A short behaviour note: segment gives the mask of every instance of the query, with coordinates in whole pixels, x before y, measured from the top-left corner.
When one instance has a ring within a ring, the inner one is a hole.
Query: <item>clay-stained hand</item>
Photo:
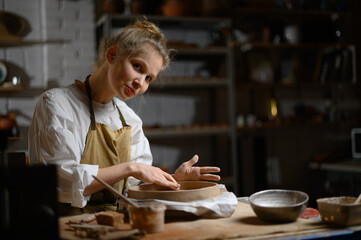
[[[216,173],[220,172],[220,168],[216,167],[207,166],[203,167],[198,167],[192,166],[197,163],[199,159],[198,155],[194,155],[192,159],[188,161],[181,164],[178,168],[173,175],[174,179],[178,181],[188,181],[195,180],[193,181],[202,180],[207,180],[218,181],[220,180],[220,176],[210,173]]]
[[[132,176],[146,183],[152,183],[168,187],[175,190],[179,190],[180,186],[177,182],[172,176],[172,175],[168,173],[157,167],[152,166],[140,163],[133,164],[136,168],[133,172]]]

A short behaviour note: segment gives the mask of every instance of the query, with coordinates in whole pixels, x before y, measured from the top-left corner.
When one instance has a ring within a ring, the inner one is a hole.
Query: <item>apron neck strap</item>
[[[91,116],[91,129],[94,130],[95,130],[95,116],[92,103],[91,91],[89,81],[89,77],[92,75],[88,75],[86,78],[85,83],[86,91],[88,96],[89,102],[89,108]]]
[[[112,100],[114,108],[115,106],[119,114],[119,116],[123,126],[129,126],[126,122],[120,110],[116,104],[114,100]]]
[[[85,85],[87,94],[88,96],[89,102],[89,106],[91,117],[91,129],[94,130],[95,130],[95,128],[96,124],[94,111],[92,103],[91,90],[89,82],[89,77],[92,75],[88,75],[85,81]],[[119,116],[123,126],[129,126],[126,122],[121,112],[118,107],[115,103],[113,99],[112,101],[115,108],[116,107],[117,110],[119,114]]]

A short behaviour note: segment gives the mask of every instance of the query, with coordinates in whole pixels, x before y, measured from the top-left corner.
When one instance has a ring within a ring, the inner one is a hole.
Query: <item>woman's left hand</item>
[[[210,173],[216,173],[220,172],[220,168],[216,167],[212,167],[208,166],[204,167],[194,167],[193,165],[197,163],[199,158],[198,155],[194,155],[192,159],[188,161],[181,164],[177,169],[173,175],[173,178],[178,181],[190,181],[195,180],[193,181],[202,180],[207,180],[218,181],[220,180],[220,176],[212,174]]]

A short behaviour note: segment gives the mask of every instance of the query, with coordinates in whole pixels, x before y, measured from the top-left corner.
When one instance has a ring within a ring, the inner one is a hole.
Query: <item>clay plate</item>
[[[180,181],[180,190],[175,191],[165,187],[154,184],[148,184],[136,186],[129,188],[128,193],[128,197],[136,199],[156,199],[172,201],[185,202],[195,201],[199,200],[203,200],[218,197],[220,194],[220,190],[218,184],[216,183],[204,181]]]

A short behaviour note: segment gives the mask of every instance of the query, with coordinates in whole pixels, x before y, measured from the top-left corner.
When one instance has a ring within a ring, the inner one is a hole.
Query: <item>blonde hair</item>
[[[163,60],[163,69],[169,65],[170,61],[170,51],[167,46],[167,42],[166,38],[159,28],[155,24],[150,22],[146,20],[137,20],[136,22],[121,29],[118,34],[113,37],[106,42],[105,49],[107,49],[114,44],[117,48],[117,53],[119,56],[126,57],[139,54],[146,51],[144,43],[149,43],[158,51],[161,56]]]

